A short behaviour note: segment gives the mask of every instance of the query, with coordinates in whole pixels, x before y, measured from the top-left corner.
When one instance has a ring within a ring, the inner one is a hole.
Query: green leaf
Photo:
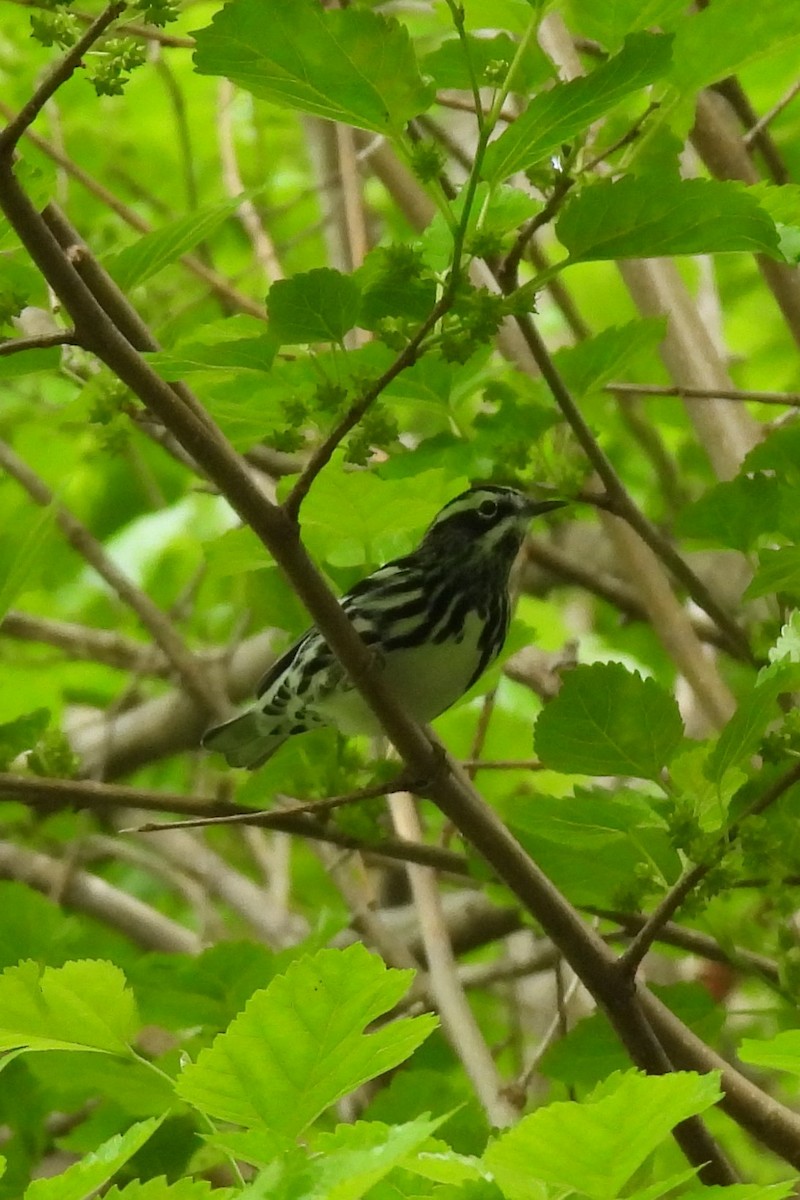
[[[333,470],[321,473],[303,506],[304,537],[309,548],[317,557],[335,566],[358,566],[379,564],[411,550],[422,532],[442,506],[468,484],[464,481],[438,469],[422,472],[412,479],[383,479],[371,472],[344,472]]]
[[[731,768],[744,763],[756,750],[768,727],[778,715],[777,702],[779,695],[797,685],[797,669],[791,664],[780,664],[764,672],[758,685],[744,695],[739,704],[736,711],[720,734],[718,742],[709,757],[706,770],[709,778],[720,786],[727,771]]]
[[[617,181],[602,181],[584,189],[567,204],[555,227],[560,241],[568,249],[570,262],[637,257],[645,258],[673,255],[689,255],[730,251],[762,252],[778,256],[778,236],[773,222],[741,184],[725,181],[691,179],[686,181],[667,174],[659,175],[626,176]]]
[[[265,328],[264,323],[256,318],[245,314],[239,314],[217,322],[211,322],[193,330],[187,337],[181,339],[168,350],[147,353],[143,355],[167,381],[179,380],[190,374],[209,372],[238,372],[245,369],[268,373],[272,367],[279,342]]]
[[[748,552],[762,536],[781,530],[782,483],[777,477],[760,473],[753,475],[740,474],[734,479],[718,483],[680,514],[679,531],[686,536],[703,539],[719,545]]]
[[[506,129],[487,149],[483,166],[483,177],[493,182],[500,182],[518,171],[528,169],[588,129],[590,125],[611,110],[621,99],[663,75],[670,64],[672,36],[637,32],[628,37],[620,53],[584,77],[560,84],[535,96],[523,114]]]
[[[579,397],[601,389],[606,383],[619,378],[621,374],[638,355],[645,352],[652,355],[665,335],[666,323],[665,318],[648,318],[617,327],[610,327],[574,346],[562,348],[552,356],[565,383]]]
[[[728,1186],[696,1186],[680,1193],[681,1200],[782,1200],[786,1197],[796,1194],[796,1179],[769,1184],[735,1184]]]
[[[595,40],[612,51],[617,49],[627,35],[636,30],[657,28],[669,31],[686,19],[686,7],[682,0],[616,0],[611,4],[598,4],[593,0],[573,0],[570,6],[575,22],[574,28],[579,28],[584,36]]]
[[[667,1138],[676,1124],[711,1107],[720,1098],[719,1071],[703,1075],[678,1071],[668,1075],[647,1077],[631,1073],[614,1082],[614,1091],[593,1102],[551,1104],[525,1117],[487,1149],[483,1160],[509,1200],[529,1200],[531,1179],[540,1180],[554,1188],[578,1192],[595,1200],[616,1200],[623,1187],[652,1151]]]
[[[653,680],[628,671],[619,663],[609,662],[577,667],[567,674],[558,696],[545,707],[538,719],[535,732],[535,750],[544,764],[558,771],[591,775],[625,775],[658,780],[661,771],[679,747],[683,736],[682,722],[675,700]]]
[[[465,39],[469,59],[468,63],[463,41],[457,37],[448,38],[434,51],[424,57],[421,66],[424,73],[433,77],[438,89],[453,89],[469,91],[472,85],[471,67],[479,81],[486,80],[487,67],[503,64],[506,71],[513,61],[518,49],[518,43],[504,32],[491,37],[467,34]],[[553,66],[536,44],[526,46],[526,53],[515,77],[515,91],[528,94],[553,77]],[[502,24],[502,18],[497,24],[498,29]]]
[[[283,344],[327,342],[341,342],[345,334],[355,326],[358,316],[361,298],[360,290],[351,277],[329,268],[318,268],[272,284],[267,301],[270,333]]]
[[[27,350],[0,357],[0,379],[8,379],[39,372],[52,371],[58,369],[61,359],[61,349],[57,347]]]
[[[410,984],[412,972],[389,970],[360,943],[341,951],[327,949],[297,961],[251,998],[241,1015],[181,1073],[177,1086],[178,1095],[211,1116],[250,1128],[262,1128],[280,1138],[296,1138],[319,1114],[346,1093],[404,1061],[431,1032],[436,1020],[428,1016],[398,1020],[366,1035],[364,1029],[396,1004]]]
[[[277,104],[386,135],[400,131],[408,121],[431,105],[434,90],[421,79],[408,32],[395,20],[364,9],[327,10],[307,0],[232,0],[216,14],[210,26],[196,32],[195,68],[202,74],[221,75],[257,95]]]
[[[800,546],[794,545],[762,550],[759,554],[759,565],[755,575],[744,592],[744,599],[753,599],[766,595],[781,593],[792,595],[800,595]]]
[[[78,934],[78,922],[55,903],[21,882],[5,881],[0,883],[0,912],[4,913],[0,927],[0,970],[13,965],[27,957],[55,965],[62,962]]]
[[[170,1184],[164,1176],[144,1180],[134,1179],[121,1188],[114,1184],[104,1195],[103,1200],[232,1200],[235,1194],[232,1188],[215,1188],[207,1180],[183,1178]]]
[[[316,1190],[328,1200],[358,1200],[395,1167],[404,1166],[419,1152],[435,1131],[447,1118],[429,1119],[424,1115],[411,1122],[391,1126],[376,1122],[359,1121],[349,1125],[339,1125],[333,1133],[323,1134],[314,1140],[314,1153],[321,1156],[318,1162]]]
[[[677,90],[683,95],[687,95],[725,77],[735,74],[746,65],[776,51],[785,52],[800,38],[800,29],[793,6],[784,4],[779,0],[766,0],[758,4],[742,4],[740,0],[714,0],[713,4],[694,13],[678,27],[675,41],[671,78]]]
[[[17,512],[13,555],[9,555],[3,564],[2,579],[0,583],[0,621],[4,617],[17,598],[28,588],[35,584],[52,551],[52,540],[57,528],[55,507],[50,505],[45,507],[34,507]]]
[[[32,748],[47,728],[50,718],[50,712],[46,709],[37,709],[31,713],[21,716],[10,722],[0,725],[0,769],[6,770],[18,755]]]
[[[106,256],[103,263],[120,288],[125,291],[145,282],[210,236],[232,215],[242,202],[242,195],[232,199],[197,210],[141,237],[138,241],[120,251]]]
[[[84,1200],[98,1191],[150,1138],[162,1122],[163,1117],[149,1119],[132,1126],[123,1134],[117,1134],[94,1151],[53,1178],[36,1180],[25,1191],[24,1200]]]
[[[6,969],[0,977],[0,1050],[88,1050],[127,1055],[138,1028],[138,1019],[134,999],[121,970],[109,962],[83,960],[69,962],[60,968],[44,967],[30,961]]]
[[[651,878],[663,884],[672,883],[680,875],[681,863],[664,822],[654,811],[646,798],[629,790],[610,793],[580,788],[571,796],[531,795],[529,803],[521,806],[515,796],[499,803],[500,812],[528,852],[553,882],[575,903],[609,908],[618,905],[620,894],[628,890],[636,891],[643,879]],[[592,871],[586,871],[586,861],[592,861]]]
[[[800,1030],[790,1029],[781,1032],[771,1039],[744,1039],[739,1047],[738,1056],[744,1062],[772,1070],[777,1070],[800,1075]]]

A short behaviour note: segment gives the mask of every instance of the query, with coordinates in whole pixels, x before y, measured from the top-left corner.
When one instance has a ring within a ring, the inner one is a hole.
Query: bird
[[[502,650],[510,620],[509,575],[532,518],[564,506],[564,500],[537,501],[510,486],[475,485],[448,502],[433,519],[415,550],[382,566],[360,581],[339,602],[363,641],[371,648],[388,687],[416,719],[426,724],[450,707],[470,688]],[[288,738],[323,726],[334,726],[344,735],[381,733],[379,723],[316,628],[312,627],[275,662],[259,683],[256,702],[239,715],[206,731],[201,743],[205,749],[223,754],[230,766],[254,769],[263,765]]]

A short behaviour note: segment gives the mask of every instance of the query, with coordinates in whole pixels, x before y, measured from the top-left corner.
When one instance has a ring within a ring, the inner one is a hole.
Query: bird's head
[[[424,536],[423,545],[427,551],[463,555],[473,562],[477,559],[500,559],[510,567],[521,545],[533,517],[564,506],[565,501],[557,500],[538,501],[513,488],[493,485],[478,485],[464,492],[449,502],[437,515]]]

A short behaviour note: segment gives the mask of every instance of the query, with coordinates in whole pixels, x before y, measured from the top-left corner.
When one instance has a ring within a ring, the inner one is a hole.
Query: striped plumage
[[[514,489],[487,485],[464,491],[441,510],[414,551],[383,566],[357,584],[340,602],[359,634],[374,650],[390,687],[418,720],[429,722],[460,698],[497,656],[505,640],[509,621],[508,585],[511,568],[532,517],[560,506],[562,501],[535,502]],[[229,765],[253,768],[262,765],[289,736],[330,724],[346,734],[378,732],[378,723],[317,630],[313,627],[272,666],[259,685],[256,703],[243,714],[206,732],[202,745],[225,755]]]

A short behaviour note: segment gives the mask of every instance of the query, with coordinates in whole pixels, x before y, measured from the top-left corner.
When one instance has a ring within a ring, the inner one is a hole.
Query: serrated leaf
[[[183,1178],[171,1183],[163,1176],[145,1180],[134,1179],[121,1188],[116,1185],[112,1186],[104,1195],[103,1200],[231,1200],[235,1193],[232,1188],[215,1188],[207,1180]]]
[[[164,1117],[147,1119],[133,1126],[124,1133],[115,1135],[94,1151],[53,1178],[36,1180],[25,1191],[23,1200],[84,1200],[95,1193],[146,1143],[160,1125]]]
[[[3,565],[3,576],[0,582],[0,621],[6,615],[9,609],[21,593],[36,582],[50,552],[52,538],[57,528],[55,506],[29,508],[17,515],[13,550]]]
[[[617,181],[603,181],[586,188],[568,202],[555,228],[559,239],[568,250],[570,262],[637,257],[643,258],[738,251],[778,256],[778,237],[774,223],[742,185],[727,181],[684,179],[668,175],[626,176]]]
[[[23,752],[32,749],[47,728],[50,718],[49,710],[40,708],[28,714],[23,715],[10,722],[0,725],[0,769],[5,770]]]
[[[268,295],[267,304],[270,334],[284,344],[327,342],[341,342],[345,334],[356,325],[361,299],[360,289],[351,277],[330,268],[318,268],[273,284]]]
[[[327,10],[306,0],[232,0],[213,17],[211,25],[196,32],[195,68],[202,74],[223,75],[258,96],[307,113],[386,135],[401,129],[407,121],[431,105],[434,90],[421,79],[408,32],[396,20],[362,9]]]
[[[553,357],[564,382],[578,397],[600,389],[618,376],[639,353],[646,352],[652,354],[665,335],[667,322],[662,318],[651,318],[629,322],[623,326],[607,328],[596,335],[572,346],[560,349]]]
[[[800,29],[793,6],[780,3],[741,4],[741,0],[715,0],[711,6],[695,12],[678,27],[674,48],[671,78],[680,94],[687,95],[727,76],[735,74],[744,66],[776,51],[785,52],[800,36]]]
[[[391,1126],[376,1122],[359,1121],[351,1125],[339,1125],[333,1133],[320,1135],[314,1142],[314,1150],[320,1157],[316,1187],[327,1200],[358,1200],[395,1167],[404,1166],[415,1155],[447,1117],[429,1119],[424,1115],[411,1122]]]
[[[535,732],[535,751],[545,765],[559,771],[592,775],[626,775],[657,780],[683,738],[683,726],[675,700],[653,680],[628,671],[621,664],[610,662],[577,667],[567,674],[558,696],[545,707],[538,719]]]
[[[786,1197],[796,1194],[796,1180],[788,1180],[777,1183],[767,1184],[735,1184],[728,1186],[697,1186],[681,1192],[681,1200],[782,1200]],[[630,1200],[637,1200],[634,1196]]]
[[[176,1089],[182,1098],[214,1117],[250,1128],[262,1128],[283,1138],[295,1138],[322,1112],[343,1095],[405,1060],[432,1031],[436,1021],[428,1016],[396,1021],[366,1035],[363,1029],[394,1006],[409,986],[412,972],[390,970],[359,943],[342,951],[325,950],[297,961],[251,998],[241,1015],[180,1075]]]
[[[744,592],[743,599],[753,599],[766,595],[773,595],[777,593],[800,594],[800,546],[795,545],[763,550],[759,554],[759,565],[755,575]]]
[[[102,262],[120,288],[125,291],[145,282],[210,236],[240,207],[243,196],[238,197],[195,211],[143,236],[136,242],[122,250],[106,256]]]
[[[678,1123],[711,1107],[720,1098],[719,1071],[706,1075],[680,1072],[648,1077],[631,1073],[621,1078],[613,1093],[591,1103],[553,1103],[525,1117],[487,1149],[483,1160],[509,1200],[528,1200],[530,1179],[540,1180],[554,1188],[578,1192],[595,1200],[615,1200],[628,1180]]]
[[[670,64],[672,36],[637,32],[628,37],[622,51],[586,76],[556,86],[536,96],[521,115],[487,148],[482,171],[483,177],[493,182],[500,182],[518,171],[530,168],[547,156],[559,150],[564,143],[585,132],[592,123],[611,110],[621,99],[663,75]]]
[[[88,1050],[127,1055],[138,1028],[138,1019],[134,999],[121,970],[110,962],[82,960],[69,962],[59,968],[43,967],[30,961],[6,969],[0,977],[0,1050]]]

